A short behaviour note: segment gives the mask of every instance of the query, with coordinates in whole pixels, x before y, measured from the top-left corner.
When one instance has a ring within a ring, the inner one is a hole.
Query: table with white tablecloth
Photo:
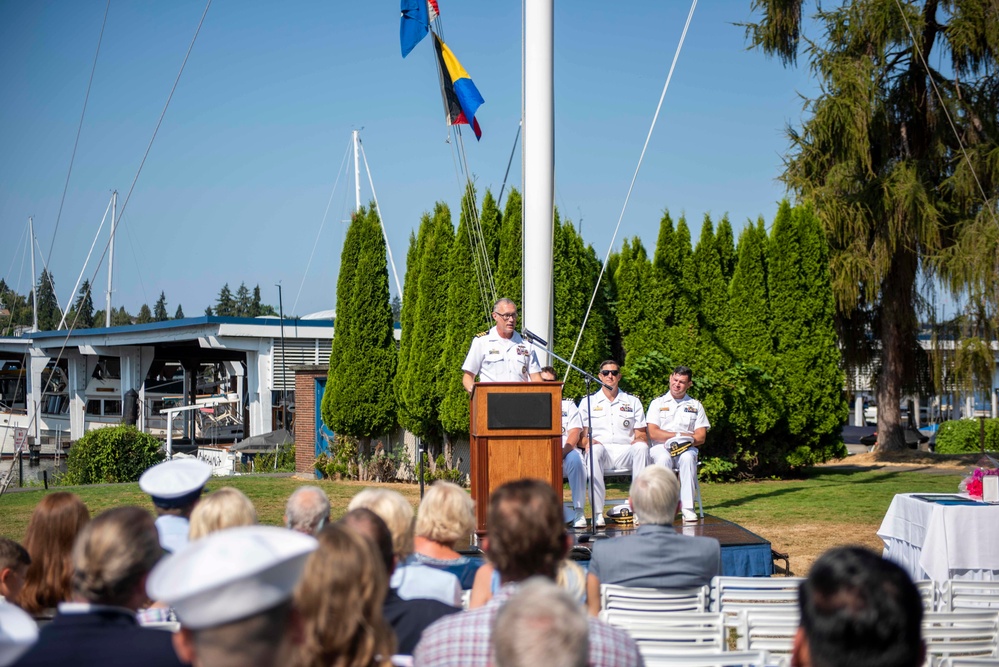
[[[999,506],[973,501],[967,497],[949,494],[925,494],[914,493],[895,496],[877,533],[885,544],[884,557],[903,566],[914,580],[930,579],[938,581],[966,578],[988,580],[999,580]]]

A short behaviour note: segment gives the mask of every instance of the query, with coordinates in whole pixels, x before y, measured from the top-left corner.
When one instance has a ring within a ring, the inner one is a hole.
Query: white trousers
[[[577,449],[573,449],[563,458],[562,463],[563,474],[567,479],[570,487],[573,506],[574,510],[583,511],[585,503],[586,485],[586,472],[581,451]]]
[[[694,447],[690,448],[677,457],[670,456],[668,449],[662,444],[656,444],[650,450],[650,455],[653,463],[661,465],[677,472],[681,487],[681,508],[689,509],[696,512],[694,494],[697,477],[698,448]]]
[[[613,445],[593,444],[593,469],[591,479],[593,485],[595,509],[596,513],[603,513],[606,499],[606,486],[604,478],[604,470],[630,469],[633,477],[643,469],[652,463],[649,447],[646,443],[640,441],[629,445]],[[584,457],[589,466],[589,452]]]

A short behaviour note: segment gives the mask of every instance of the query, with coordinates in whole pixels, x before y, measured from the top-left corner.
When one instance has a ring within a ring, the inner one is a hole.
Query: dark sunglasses
[[[615,377],[620,375],[620,370],[601,370],[599,375],[606,376],[613,376]]]

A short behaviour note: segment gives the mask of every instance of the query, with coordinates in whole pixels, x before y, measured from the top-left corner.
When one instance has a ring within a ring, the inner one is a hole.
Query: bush
[[[963,419],[959,420],[952,420],[941,423],[938,430],[935,445],[935,452],[943,454],[977,453],[981,451],[980,438],[980,425],[978,419]],[[992,452],[999,450],[999,419],[985,419],[985,449]]]
[[[277,466],[275,469],[275,454],[271,453],[261,453],[256,455],[253,464],[253,471],[258,473],[277,472],[295,472],[295,444],[291,443],[279,447]]]
[[[353,438],[337,434],[330,444],[331,455],[321,454],[315,461],[314,468],[322,473],[325,478],[336,480],[357,480],[359,476],[357,443]]]
[[[86,484],[136,482],[143,472],[164,459],[161,443],[153,436],[139,431],[135,426],[121,426],[102,428],[88,432],[71,447],[67,460],[67,471],[61,482],[70,485]]]
[[[425,483],[429,485],[438,480],[442,480],[454,483],[462,487],[466,487],[466,475],[461,470],[456,467],[452,467],[445,458],[443,454],[439,454],[436,458],[432,467],[428,456],[425,452],[423,456],[424,475]]]

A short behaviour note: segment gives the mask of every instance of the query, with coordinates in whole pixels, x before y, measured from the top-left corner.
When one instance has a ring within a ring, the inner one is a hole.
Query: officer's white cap
[[[0,667],[11,665],[37,641],[38,635],[37,624],[28,614],[12,603],[0,602]]]
[[[143,473],[139,481],[140,488],[152,497],[155,504],[167,507],[178,507],[194,502],[211,476],[212,468],[205,462],[192,458],[165,461],[150,468]]]
[[[152,571],[147,582],[147,593],[151,599],[166,603],[175,610],[183,626],[195,630],[215,627],[255,615],[276,606],[290,597],[304,567],[305,561],[318,544],[316,538],[286,529],[268,526],[246,526],[219,531],[193,542],[179,552],[161,561]]]

